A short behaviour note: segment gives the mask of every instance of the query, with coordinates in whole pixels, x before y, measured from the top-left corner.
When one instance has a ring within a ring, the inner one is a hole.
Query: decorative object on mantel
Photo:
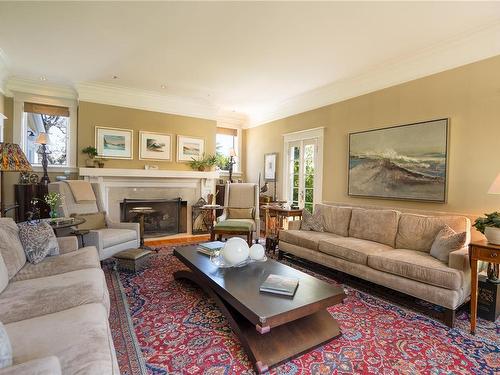
[[[202,172],[212,168],[216,163],[216,157],[212,155],[206,155],[208,156],[203,155],[202,157],[198,159],[192,158],[192,159],[189,163],[190,167],[194,170],[202,171]]]
[[[40,132],[35,142],[36,144],[40,144],[41,146],[41,151],[38,151],[41,153],[42,157],[43,176],[39,182],[46,185],[50,183],[50,180],[47,171],[48,164],[48,160],[47,156],[50,152],[47,151],[47,145],[50,144],[50,140],[48,134],[43,132]]]
[[[87,146],[81,150],[82,153],[87,154],[88,158],[87,160],[86,158],[86,167],[92,168],[95,167],[95,158],[98,154],[97,150],[95,147],[91,146]]]
[[[98,156],[110,159],[126,159],[130,160],[133,159],[133,130],[127,129],[105,127],[95,126],[95,143],[97,147]]]
[[[348,190],[348,196],[438,202],[443,204],[446,200],[446,183],[448,152],[448,118],[351,133],[349,135],[349,157]]]
[[[169,134],[152,132],[140,131],[139,134],[139,160],[150,160],[171,161],[171,150],[172,136]]]
[[[181,135],[177,135],[177,162],[190,162],[194,159],[198,160],[204,157],[204,146],[205,142],[203,138],[190,137]]]
[[[32,168],[25,155],[21,149],[19,145],[11,143],[0,143],[0,217],[5,216],[6,210],[5,204],[4,189],[4,179],[3,172],[22,172],[31,171]]]
[[[144,167],[145,170],[159,170],[159,166],[157,165],[147,165],[147,163]]]

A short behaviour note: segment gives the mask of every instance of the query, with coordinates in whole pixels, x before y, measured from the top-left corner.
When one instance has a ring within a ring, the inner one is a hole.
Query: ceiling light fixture
[[[113,74],[112,79],[115,79],[113,80],[120,78],[116,75],[114,75]]]
[[[163,83],[160,87],[163,89],[166,89],[167,86],[164,84]]]
[[[46,81],[47,80],[46,76],[40,76],[39,80],[40,79],[42,81]]]

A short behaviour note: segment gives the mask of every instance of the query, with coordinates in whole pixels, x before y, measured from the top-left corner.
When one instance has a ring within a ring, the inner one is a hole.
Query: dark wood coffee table
[[[312,349],[340,335],[339,325],[325,308],[342,302],[345,297],[343,289],[331,285],[312,276],[270,259],[265,262],[255,262],[241,268],[220,269],[211,263],[209,257],[196,251],[196,246],[186,246],[174,249],[174,255],[191,270],[175,271],[174,276],[175,280],[188,279],[195,283],[212,297],[229,322],[230,326],[239,339],[258,372],[264,372],[274,366]],[[300,279],[294,298],[259,292],[259,287],[269,274],[276,274]]]

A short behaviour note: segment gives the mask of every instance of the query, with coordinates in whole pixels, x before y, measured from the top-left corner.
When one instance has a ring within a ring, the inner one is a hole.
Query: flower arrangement
[[[206,155],[204,154],[202,158],[198,160],[194,158],[191,158],[192,160],[188,162],[190,166],[193,170],[204,171],[208,168],[210,168],[215,165],[217,160],[215,155]]]
[[[487,227],[489,227],[500,228],[500,212],[494,212],[489,214],[485,214],[485,217],[481,217],[476,219],[475,223],[473,225],[477,230],[484,234]]]
[[[49,193],[45,195],[44,199],[47,204],[49,205],[50,209],[50,215],[51,219],[53,219],[57,218],[57,209],[58,205],[61,201],[61,196],[59,193],[55,192],[49,192]]]

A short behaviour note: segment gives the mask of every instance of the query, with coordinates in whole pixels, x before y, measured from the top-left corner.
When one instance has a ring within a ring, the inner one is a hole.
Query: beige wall
[[[325,133],[323,183],[323,200],[449,211],[475,214],[500,209],[500,195],[486,195],[487,189],[500,170],[500,73],[500,56],[396,86],[283,119],[245,131],[246,147],[252,155],[246,158],[246,176],[249,181],[257,181],[259,172],[263,171],[263,153],[279,152],[279,161],[283,161],[283,134],[295,131],[322,126],[326,128]],[[348,132],[350,132],[434,119],[450,117],[448,201],[444,204],[352,198],[347,195]],[[283,178],[280,164],[278,174],[280,183]]]
[[[176,135],[184,135],[198,137],[205,139],[205,154],[215,154],[215,143],[216,125],[215,121],[184,116],[175,115],[129,108],[86,102],[80,102],[78,112],[78,166],[85,166],[86,155],[79,152],[83,148],[90,145],[95,146],[95,126],[101,126],[134,129],[133,151],[134,155],[134,160],[117,160],[109,159],[104,166],[108,168],[144,168],[144,164],[158,165],[160,169],[191,170],[187,163],[176,163]],[[138,146],[139,130],[168,133],[173,134],[172,151],[172,162],[139,160],[139,151]]]
[[[4,95],[0,93],[0,113],[4,114],[4,106],[5,108],[4,103],[5,97]]]

